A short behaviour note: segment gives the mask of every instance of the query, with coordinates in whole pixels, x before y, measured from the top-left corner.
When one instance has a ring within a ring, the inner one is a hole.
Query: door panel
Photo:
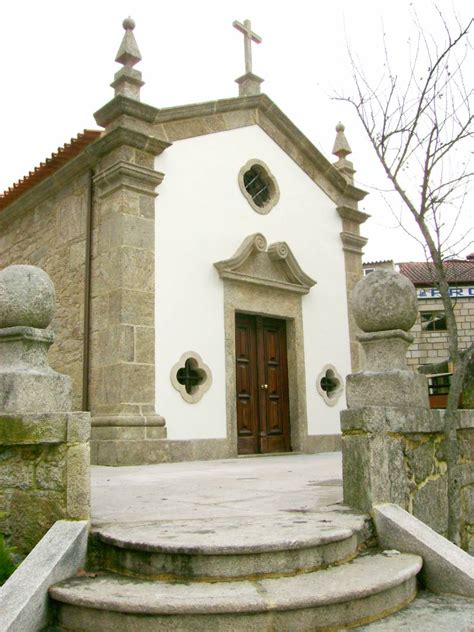
[[[238,449],[240,454],[252,454],[258,452],[258,400],[259,394],[257,388],[257,363],[256,340],[256,323],[248,318],[241,318],[236,323],[236,360],[237,382],[237,407],[238,429]]]
[[[236,349],[238,448],[239,454],[291,451],[290,436],[286,336],[286,324],[284,320],[273,319],[256,316],[236,314]]]

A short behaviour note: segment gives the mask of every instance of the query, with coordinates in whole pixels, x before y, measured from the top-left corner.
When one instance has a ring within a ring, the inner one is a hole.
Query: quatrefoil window
[[[245,164],[240,170],[238,179],[240,188],[244,196],[252,208],[260,214],[267,214],[277,203],[279,199],[279,188],[276,180],[265,163],[262,160],[252,159]]]
[[[203,370],[198,368],[196,360],[193,358],[188,358],[185,362],[185,366],[177,370],[177,381],[182,385],[184,385],[186,392],[191,395],[196,392],[197,388],[205,378],[205,374]]]
[[[323,368],[317,378],[316,385],[319,393],[327,404],[331,406],[335,405],[342,393],[344,388],[342,379],[333,365],[327,363]]]
[[[198,402],[206,391],[210,388],[212,381],[212,377],[210,369],[203,361],[199,354],[190,351],[183,354],[180,359],[173,367],[170,375],[172,384],[179,393],[183,399],[189,403],[194,403]]]

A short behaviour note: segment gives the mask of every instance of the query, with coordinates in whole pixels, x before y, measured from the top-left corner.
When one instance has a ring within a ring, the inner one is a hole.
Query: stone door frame
[[[224,282],[224,311],[226,367],[226,401],[227,437],[232,453],[237,454],[236,364],[235,333],[235,321],[237,313],[247,313],[252,315],[285,320],[287,329],[288,384],[290,396],[291,443],[293,451],[303,451],[308,434],[307,419],[306,388],[303,323],[301,295],[275,288],[244,283],[227,279]]]

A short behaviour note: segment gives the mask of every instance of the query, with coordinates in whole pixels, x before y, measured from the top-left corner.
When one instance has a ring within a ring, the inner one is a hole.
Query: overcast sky
[[[345,123],[356,172],[356,184],[372,192],[360,206],[373,217],[361,228],[369,239],[365,259],[421,260],[424,256],[418,245],[398,228],[385,202],[372,188],[384,185],[377,163],[350,106],[331,99],[335,93],[350,90],[350,70],[347,52],[347,40],[369,74],[380,54],[382,28],[389,34],[392,50],[405,52],[411,23],[410,10],[415,7],[426,23],[427,31],[433,26],[429,0],[357,0],[333,0],[323,3],[316,0],[178,0],[163,2],[148,0],[61,0],[11,0],[3,3],[0,54],[2,61],[2,98],[0,102],[0,191],[5,189],[84,128],[97,128],[92,114],[114,95],[109,85],[119,65],[113,62],[123,34],[121,23],[130,14],[136,22],[135,35],[144,60],[136,67],[143,72],[142,100],[157,108],[238,96],[238,87],[233,80],[244,73],[243,38],[232,26],[232,20],[251,19],[253,28],[263,39],[262,44],[253,46],[253,71],[265,79],[262,89],[329,159],[335,136],[334,128],[339,119]],[[447,16],[455,10],[462,19],[472,15],[472,2],[467,0],[439,0],[437,4]]]

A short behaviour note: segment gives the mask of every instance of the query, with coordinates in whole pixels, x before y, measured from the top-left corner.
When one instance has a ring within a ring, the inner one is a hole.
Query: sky
[[[113,90],[109,85],[120,66],[114,61],[123,33],[122,20],[129,15],[136,21],[135,35],[143,58],[137,67],[143,74],[142,101],[159,108],[238,96],[238,87],[233,80],[244,73],[243,36],[231,26],[234,20],[250,19],[254,31],[263,38],[262,44],[253,46],[253,71],[265,80],[261,88],[330,160],[337,122],[342,121],[353,152],[350,157],[356,170],[355,183],[370,193],[359,207],[372,216],[362,227],[362,233],[369,238],[364,259],[368,261],[391,259],[396,261],[423,260],[423,252],[417,242],[399,228],[385,198],[377,190],[386,188],[386,182],[354,112],[348,104],[333,99],[336,94],[351,92],[351,78],[348,45],[369,75],[380,59],[382,31],[389,34],[391,49],[400,55],[405,54],[413,9],[417,10],[429,31],[433,17],[430,0],[398,0],[394,3],[383,0],[332,0],[328,3],[314,0],[175,0],[171,3],[154,0],[83,0],[79,2],[51,0],[15,0],[3,4],[0,55],[2,62],[2,98],[0,102],[0,191],[7,188],[83,129],[98,129],[92,114],[113,97]],[[437,5],[445,15],[456,13],[465,20],[472,15],[472,2],[465,0],[438,0]],[[474,251],[472,244],[463,254]]]

